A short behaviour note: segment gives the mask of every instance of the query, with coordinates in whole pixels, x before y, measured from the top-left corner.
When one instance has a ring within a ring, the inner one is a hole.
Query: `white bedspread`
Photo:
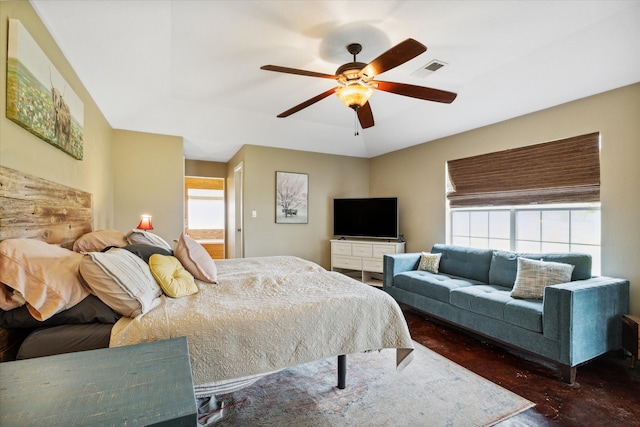
[[[164,296],[160,305],[145,315],[134,318],[121,318],[112,329],[110,346],[114,347],[187,335],[195,386],[275,371],[291,366],[337,355],[386,348],[397,348],[397,365],[401,366],[411,360],[413,345],[405,320],[397,303],[386,293],[335,272],[329,272],[316,264],[294,257],[272,257],[220,260],[216,261],[219,285],[198,282],[199,292],[195,295],[175,299]]]

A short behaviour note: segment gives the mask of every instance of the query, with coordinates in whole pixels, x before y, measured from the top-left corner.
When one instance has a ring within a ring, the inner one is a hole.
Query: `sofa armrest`
[[[601,276],[547,287],[544,294],[543,309],[543,331],[545,338],[560,342],[558,358],[561,362],[571,366],[587,361],[606,352],[619,349],[621,345],[621,316],[629,311],[629,281],[622,279]]]
[[[383,288],[387,288],[393,286],[393,278],[398,274],[407,271],[416,270],[420,260],[421,253],[402,253],[398,254],[385,254],[383,260]]]

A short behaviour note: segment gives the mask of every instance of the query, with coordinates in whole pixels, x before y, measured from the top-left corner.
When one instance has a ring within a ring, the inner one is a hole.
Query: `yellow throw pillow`
[[[157,254],[153,254],[149,259],[149,266],[152,274],[166,295],[175,298],[194,294],[198,292],[198,288],[193,277],[182,265],[176,257]]]

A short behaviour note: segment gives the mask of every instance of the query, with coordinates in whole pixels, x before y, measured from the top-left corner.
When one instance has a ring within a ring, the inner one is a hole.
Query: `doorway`
[[[213,259],[225,259],[225,178],[191,177],[187,176],[185,180],[185,234],[197,241],[204,247]]]

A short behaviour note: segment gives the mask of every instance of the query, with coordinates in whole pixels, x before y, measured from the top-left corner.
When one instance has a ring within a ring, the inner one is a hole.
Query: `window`
[[[592,256],[592,270],[594,275],[599,275],[601,270],[600,239],[600,204],[582,205],[575,205],[539,207],[521,206],[495,208],[451,209],[450,244],[479,248],[485,248],[533,253],[554,252],[576,252],[587,253]]]
[[[187,191],[187,206],[188,218],[187,216],[188,229],[192,234],[200,232],[202,234],[207,234],[207,230],[224,230],[224,190],[189,188]]]

